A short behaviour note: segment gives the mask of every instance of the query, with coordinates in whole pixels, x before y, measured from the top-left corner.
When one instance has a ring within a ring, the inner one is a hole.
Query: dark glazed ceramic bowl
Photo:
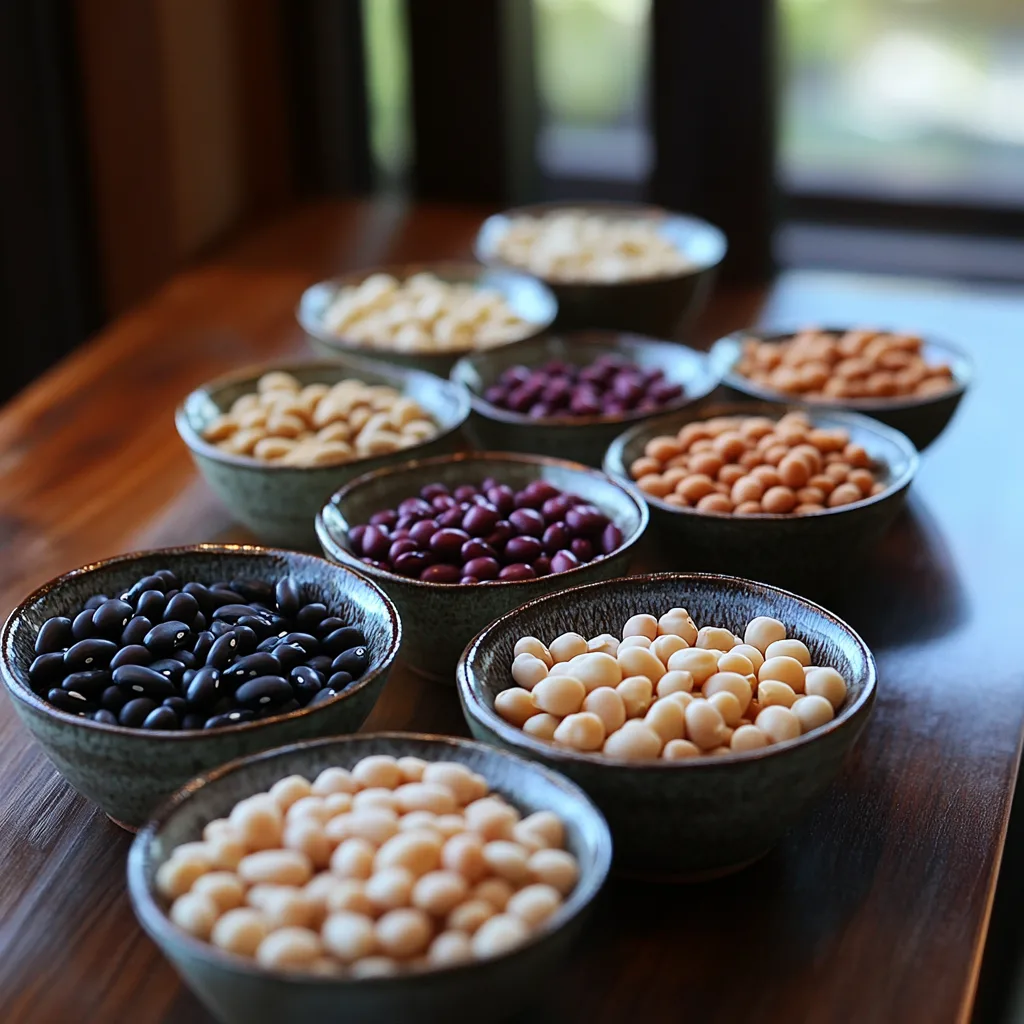
[[[726,238],[719,229],[698,218],[668,211],[659,207],[623,202],[553,202],[518,207],[490,217],[483,224],[475,242],[475,255],[485,264],[495,267],[510,267],[497,253],[498,240],[514,218],[521,216],[540,216],[560,210],[571,209],[623,219],[647,219],[657,221],[661,232],[693,261],[692,269],[672,275],[614,283],[573,283],[544,279],[558,301],[557,329],[597,328],[629,331],[661,338],[678,337],[703,307],[710,293],[716,268],[723,261],[727,248]]]
[[[325,326],[323,320],[326,310],[342,288],[360,284],[373,274],[388,274],[401,281],[417,273],[431,273],[446,283],[457,284],[469,283],[498,291],[516,315],[534,326],[520,338],[504,344],[514,344],[543,332],[555,321],[557,301],[549,288],[535,278],[516,270],[487,268],[471,262],[439,262],[382,266],[365,269],[313,285],[303,293],[296,311],[297,319],[315,349],[325,356],[360,354],[384,360],[393,365],[422,370],[446,377],[454,363],[467,350],[411,352],[382,348],[336,334]]]
[[[763,341],[780,342],[793,336],[794,330],[769,332],[743,330],[719,339],[710,350],[709,358],[726,386],[739,394],[767,401],[787,403],[797,401],[812,409],[830,412],[837,409],[863,413],[905,434],[921,452],[928,447],[944,430],[954,414],[970,383],[973,373],[971,360],[963,351],[945,341],[926,337],[922,351],[926,362],[946,362],[953,370],[953,384],[947,392],[934,396],[823,400],[785,394],[751,381],[734,369],[742,353],[743,342],[752,338]],[[844,334],[847,328],[828,327],[821,329],[829,333]]]
[[[312,550],[316,545],[313,521],[325,498],[342,483],[369,471],[406,460],[412,455],[436,455],[457,450],[463,446],[461,430],[470,413],[469,396],[462,386],[425,373],[340,354],[331,360],[279,363],[245,368],[214,380],[193,391],[176,411],[176,426],[206,482],[237,519],[265,543]],[[228,453],[201,438],[203,429],[219,415],[229,410],[236,398],[255,390],[259,377],[270,371],[283,371],[294,375],[302,384],[321,383],[333,384],[352,376],[369,384],[389,384],[416,401],[437,423],[438,433],[424,443],[383,455],[322,467],[294,467],[265,462],[253,457]]]
[[[527,1002],[542,998],[543,982],[555,972],[584,925],[586,911],[605,881],[611,858],[611,837],[602,815],[577,787],[538,765],[487,746],[455,738],[385,733],[301,743],[240,760],[194,781],[165,804],[135,840],[128,860],[128,884],[133,907],[142,925],[205,1005],[222,1021],[243,1024],[276,1024],[288,1020],[346,1024],[444,1024],[461,1020],[471,1007],[473,1021],[504,1020]],[[154,888],[155,873],[174,846],[200,838],[204,824],[226,814],[238,800],[268,788],[278,779],[296,773],[312,777],[328,766],[349,767],[365,756],[382,753],[461,762],[484,776],[493,788],[526,814],[542,809],[554,811],[566,825],[566,845],[580,863],[580,881],[561,908],[529,943],[502,956],[457,967],[375,979],[343,979],[271,972],[196,939],[172,925]]]
[[[613,580],[560,592],[526,604],[493,623],[472,641],[458,665],[458,690],[464,713],[475,737],[535,759],[570,778],[588,793],[609,821],[615,844],[616,868],[645,875],[695,880],[740,868],[764,854],[832,782],[871,712],[876,682],[875,661],[863,641],[846,623],[812,602],[777,588],[733,577],[667,573]],[[756,615],[772,615],[786,624],[789,634],[807,644],[814,664],[836,667],[848,682],[848,698],[832,722],[799,738],[753,752],[672,762],[659,760],[625,763],[596,754],[582,753],[532,737],[504,721],[494,709],[495,695],[513,684],[510,673],[514,645],[521,636],[536,636],[546,643],[570,629],[589,637],[608,632],[619,636],[624,622],[633,614],[685,606],[699,625],[714,624],[740,631]]]
[[[126,828],[142,825],[160,802],[195,775],[233,759],[288,742],[356,731],[372,710],[388,676],[401,641],[401,625],[394,605],[380,589],[363,577],[316,556],[242,545],[200,545],[124,555],[88,565],[56,578],[29,595],[10,615],[0,635],[0,669],[16,712],[53,763],[71,785]],[[46,618],[76,613],[94,593],[119,594],[141,577],[165,567],[188,579],[211,583],[219,579],[249,576],[273,581],[289,574],[332,609],[342,610],[363,628],[372,654],[371,669],[336,699],[276,717],[212,730],[153,731],[106,725],[56,709],[34,693],[27,675],[37,631]]]
[[[879,495],[848,505],[811,514],[736,516],[673,506],[650,495],[644,494],[672,567],[733,573],[789,587],[806,582],[852,560],[883,535],[902,507],[919,462],[915,447],[901,433],[859,414],[766,403],[707,405],[647,421],[618,437],[608,450],[603,468],[616,479],[631,481],[628,469],[652,437],[675,433],[686,423],[724,415],[765,415],[778,420],[785,412],[805,408],[816,427],[847,429],[853,442],[862,445],[880,467],[886,490]]]
[[[631,484],[620,485],[601,472],[575,463],[530,455],[477,452],[412,462],[358,478],[333,496],[317,518],[317,532],[325,553],[331,558],[370,577],[390,595],[401,612],[405,637],[402,656],[412,669],[431,678],[452,682],[455,666],[466,643],[489,622],[523,602],[580,583],[612,578],[624,573],[649,520],[646,505]],[[623,533],[623,544],[611,554],[562,573],[521,581],[498,581],[466,585],[423,582],[367,565],[349,549],[348,528],[366,522],[375,511],[396,506],[402,499],[416,495],[424,485],[438,481],[451,485],[480,481],[491,475],[519,490],[538,478],[592,502],[613,520]]]
[[[463,357],[452,370],[451,379],[468,388],[474,412],[466,428],[477,447],[493,450],[524,451],[570,459],[599,467],[610,443],[626,426],[657,415],[682,408],[708,395],[719,383],[705,355],[681,344],[612,331],[581,331],[558,336],[549,335],[491,352],[483,352]],[[684,394],[657,413],[632,412],[613,416],[574,417],[560,416],[539,419],[497,407],[483,397],[483,392],[513,365],[535,367],[556,359],[583,367],[602,355],[618,355],[646,369],[662,369],[667,382],[684,386]]]

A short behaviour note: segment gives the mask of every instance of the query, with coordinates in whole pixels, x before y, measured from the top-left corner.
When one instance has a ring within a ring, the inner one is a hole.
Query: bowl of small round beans
[[[665,542],[689,567],[747,575],[785,585],[822,575],[859,554],[885,532],[902,507],[918,463],[917,449],[902,434],[875,420],[854,413],[786,407],[768,402],[696,407],[643,423],[615,439],[606,456],[604,469],[617,479],[632,481],[643,494]]]
[[[666,573],[613,580],[571,589],[530,602],[500,618],[475,637],[458,664],[457,683],[464,714],[475,737],[538,760],[581,785],[609,820],[615,844],[616,867],[649,875],[695,879],[739,868],[765,853],[831,783],[868,718],[873,703],[876,675],[873,657],[861,638],[844,622],[812,602],[769,585],[727,576]]]
[[[351,356],[340,356],[328,361],[309,361],[244,368],[210,382],[193,391],[176,411],[176,426],[205,480],[234,516],[264,543],[309,549],[317,547],[313,522],[325,496],[354,476],[419,455],[437,455],[463,447],[462,428],[470,413],[469,395],[461,385],[425,373]]]
[[[520,269],[545,281],[558,299],[557,329],[600,328],[633,331],[654,337],[673,338],[701,310],[710,292],[715,270],[726,254],[727,242],[718,228],[700,219],[648,205],[618,202],[571,204],[560,202],[518,207],[490,217],[483,224],[475,242],[476,257],[489,266]]]
[[[610,442],[626,426],[651,416],[681,408],[709,394],[719,382],[705,355],[680,344],[612,331],[581,331],[560,335],[546,335],[505,349],[463,357],[453,368],[450,378],[468,387],[474,411],[466,429],[479,447],[495,450],[527,451],[571,459],[599,466]]]
[[[778,332],[739,331],[717,341],[709,356],[728,387],[739,393],[764,400],[801,402],[812,408],[845,409],[866,414],[902,432],[922,451],[946,429],[972,378],[972,364],[966,353],[946,341],[914,334],[861,329],[806,328],[798,331]]]
[[[360,271],[313,285],[302,294],[296,317],[315,348],[325,355],[356,353],[386,359],[389,363],[446,375],[457,358],[468,352],[505,346],[535,336],[550,327],[558,307],[553,293],[539,280],[514,270],[486,268],[475,263],[453,262],[386,266]]]
[[[632,486],[611,480],[605,473],[576,463],[533,455],[475,452],[412,462],[357,478],[333,496],[317,518],[317,532],[326,556],[367,575],[387,591],[401,611],[405,636],[404,655],[410,668],[429,677],[451,682],[456,662],[468,640],[488,622],[526,600],[578,583],[624,574],[649,518],[645,503]]]
[[[387,678],[401,641],[401,626],[395,606],[374,583],[347,569],[313,555],[240,545],[202,545],[119,556],[66,573],[33,592],[11,613],[0,636],[0,669],[17,714],[70,784],[126,828],[141,825],[159,802],[197,773],[239,756],[313,736],[355,731],[370,713]]]
[[[579,934],[588,908],[608,875],[612,840],[601,815],[580,788],[537,764],[481,744],[452,738],[399,734],[372,734],[302,743],[249,757],[203,776],[176,794],[138,836],[128,857],[128,886],[138,920],[210,1011],[223,1020],[411,1021],[446,1024],[470,1004],[479,1020],[502,1020],[539,995]]]

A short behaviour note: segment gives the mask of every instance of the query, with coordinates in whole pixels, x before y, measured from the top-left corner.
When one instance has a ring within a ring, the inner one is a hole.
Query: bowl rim
[[[532,274],[549,287],[565,290],[591,288],[612,289],[686,279],[713,269],[722,263],[728,251],[728,240],[724,232],[714,224],[696,215],[680,212],[656,204],[624,200],[552,200],[510,207],[488,216],[482,223],[473,241],[473,254],[483,264],[490,267],[513,270],[522,273],[531,273],[524,268],[505,260],[484,244],[485,236],[496,231],[516,216],[543,216],[558,210],[580,210],[590,213],[607,213],[646,219],[671,221],[703,231],[717,243],[718,257],[710,261],[694,262],[692,267],[669,274],[656,274],[619,281],[562,280]]]
[[[788,590],[765,583],[725,574],[664,572],[635,575],[573,587],[529,601],[500,616],[478,633],[463,651],[456,668],[456,685],[464,715],[468,720],[474,718],[507,743],[531,757],[538,756],[562,764],[577,764],[648,772],[709,771],[724,765],[752,763],[800,748],[847,726],[861,710],[874,702],[877,685],[877,667],[874,655],[864,640],[847,622],[817,603]],[[758,749],[713,757],[703,756],[672,761],[660,758],[636,760],[613,758],[598,753],[584,752],[539,740],[506,722],[484,699],[485,686],[476,673],[470,673],[469,663],[476,654],[507,621],[548,601],[571,602],[585,596],[585,591],[629,584],[639,590],[650,584],[662,581],[716,583],[724,590],[731,586],[754,591],[766,591],[794,600],[852,640],[862,653],[866,667],[863,686],[856,699],[843,706],[830,722],[798,737]]]
[[[910,331],[882,330],[880,334],[911,334],[921,338],[924,345],[938,350],[949,357],[953,376],[953,385],[942,393],[924,396],[900,396],[868,398],[845,398],[829,400],[788,393],[755,383],[735,370],[744,340],[757,340],[770,343],[780,343],[809,328],[761,329],[751,327],[739,329],[716,340],[708,351],[708,358],[715,364],[721,383],[756,399],[775,402],[798,402],[812,408],[858,411],[868,413],[882,413],[925,408],[954,397],[959,398],[965,394],[974,377],[974,361],[964,349],[942,338]],[[818,332],[839,335],[862,328],[826,326],[813,328]]]
[[[478,451],[474,450],[414,460],[376,470],[352,479],[331,495],[316,516],[315,530],[326,555],[357,572],[379,579],[385,584],[399,584],[454,593],[477,587],[526,587],[559,576],[566,576],[625,553],[638,543],[649,525],[650,512],[639,491],[630,483],[624,483],[606,471],[569,460],[525,453]],[[561,573],[521,580],[490,580],[476,584],[444,583],[418,580],[368,565],[339,544],[323,518],[327,507],[335,506],[334,511],[348,527],[348,520],[336,506],[354,491],[370,484],[383,477],[397,476],[422,467],[487,461],[553,467],[577,471],[602,479],[622,491],[636,505],[639,521],[636,529],[613,551]]]
[[[482,351],[464,356],[457,361],[450,372],[449,379],[466,387],[473,411],[488,419],[512,425],[564,429],[583,429],[601,426],[626,425],[682,409],[710,395],[721,382],[719,373],[707,354],[685,344],[632,332],[589,328],[560,332],[551,332],[517,343],[521,346],[564,340],[575,352],[587,349],[619,350],[622,342],[660,349],[674,352],[692,367],[700,369],[704,380],[696,390],[686,390],[669,404],[651,412],[632,411],[610,416],[595,415],[582,417],[554,416],[535,418],[496,406],[475,390],[462,378],[490,355],[490,351]]]
[[[776,420],[790,412],[806,412],[812,417],[822,416],[876,435],[894,445],[905,455],[906,463],[903,472],[893,479],[882,492],[845,505],[802,514],[762,513],[738,516],[732,513],[703,511],[693,508],[672,505],[652,495],[641,492],[647,502],[663,512],[719,521],[759,523],[770,522],[802,522],[853,512],[886,500],[909,487],[919,467],[920,457],[917,448],[902,432],[868,416],[839,408],[810,407],[802,402],[748,402],[716,403],[701,410],[702,415],[686,422],[697,422],[722,415],[765,415]],[[606,473],[616,479],[631,480],[624,456],[625,447],[642,433],[678,416],[685,409],[665,416],[647,420],[616,437],[608,448],[603,464]]]
[[[195,777],[164,800],[133,839],[127,858],[127,888],[134,912],[146,931],[162,945],[170,938],[184,944],[191,954],[214,962],[220,968],[259,977],[301,984],[372,987],[387,987],[440,974],[456,977],[479,966],[517,955],[561,930],[588,908],[603,887],[611,867],[613,839],[604,815],[585,791],[574,782],[535,760],[473,739],[421,732],[382,731],[304,740],[239,757]],[[520,773],[533,771],[577,801],[596,830],[595,862],[588,871],[581,870],[575,887],[553,916],[524,943],[493,958],[445,967],[418,968],[396,976],[360,978],[321,976],[306,973],[276,971],[256,965],[254,961],[204,942],[174,925],[159,903],[144,875],[145,859],[159,831],[182,806],[205,786],[225,776],[245,771],[251,764],[284,755],[356,740],[371,743],[382,740],[426,742],[452,752],[467,748],[511,759]]]
[[[70,725],[135,739],[163,742],[183,742],[229,735],[235,736],[257,731],[262,727],[284,723],[342,703],[364,689],[390,670],[397,656],[402,640],[402,624],[396,607],[388,595],[372,580],[342,565],[316,554],[250,544],[202,544],[141,550],[117,555],[86,564],[58,575],[35,589],[10,612],[0,632],[0,675],[9,694],[31,708]],[[369,585],[371,591],[380,601],[390,620],[391,640],[383,659],[348,689],[330,700],[314,706],[306,706],[287,713],[258,720],[227,725],[214,729],[146,730],[98,722],[64,711],[50,704],[19,679],[9,664],[7,654],[15,624],[24,614],[27,607],[73,580],[95,571],[153,556],[172,558],[195,554],[204,555],[268,555],[289,558],[299,556],[325,562],[334,570],[341,569],[357,578],[359,583]]]
[[[215,377],[191,390],[176,408],[174,416],[177,432],[192,453],[226,465],[275,473],[312,474],[316,473],[333,474],[342,468],[353,467],[383,457],[375,455],[319,466],[288,466],[259,459],[253,456],[230,453],[205,440],[193,424],[188,412],[189,405],[204,398],[215,402],[214,395],[232,386],[252,383],[254,392],[256,383],[263,374],[278,371],[288,373],[309,369],[344,370],[376,374],[391,381],[392,385],[404,393],[406,382],[411,378],[421,378],[424,386],[437,386],[455,404],[457,421],[421,442],[400,451],[410,452],[445,439],[459,432],[469,417],[472,407],[468,389],[459,382],[416,368],[393,365],[356,354],[340,353],[334,358],[299,358],[289,361],[278,360],[248,365]]]
[[[295,321],[306,334],[339,353],[365,354],[371,356],[440,361],[459,357],[467,353],[502,348],[525,340],[545,331],[554,323],[558,313],[558,299],[545,281],[514,266],[502,266],[467,259],[414,261],[373,265],[319,280],[304,288],[294,310]],[[327,330],[319,320],[306,315],[306,307],[314,291],[331,288],[336,292],[342,288],[359,284],[374,274],[387,274],[401,281],[418,273],[431,273],[443,280],[451,278],[458,282],[476,281],[486,273],[500,273],[505,278],[535,288],[549,306],[549,315],[539,320],[527,322],[532,329],[524,336],[492,345],[486,349],[466,348],[443,351],[403,352],[393,348],[377,348]]]

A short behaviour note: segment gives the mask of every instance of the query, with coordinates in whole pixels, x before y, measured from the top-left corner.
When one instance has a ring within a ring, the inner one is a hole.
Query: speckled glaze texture
[[[883,535],[900,511],[919,462],[913,443],[896,431],[862,415],[781,404],[747,402],[740,404],[703,404],[648,421],[616,438],[606,454],[604,469],[617,480],[630,481],[628,466],[642,454],[646,443],[655,436],[675,433],[686,423],[721,415],[766,415],[778,420],[785,412],[803,407],[816,426],[845,429],[884,469],[880,475],[888,489],[880,495],[847,506],[801,516],[783,515],[737,516],[677,508],[646,494],[653,525],[662,543],[667,565],[680,568],[737,574],[792,588],[807,584],[849,563]]]
[[[586,328],[618,329],[663,338],[679,337],[704,306],[711,292],[717,267],[725,256],[727,245],[724,235],[715,227],[700,219],[641,204],[610,202],[577,203],[560,201],[520,207],[492,216],[484,222],[475,242],[475,255],[489,266],[507,266],[497,254],[496,243],[514,217],[524,215],[538,216],[556,209],[572,208],[614,216],[659,220],[663,226],[663,233],[695,262],[693,270],[672,276],[618,283],[565,283],[549,280],[545,282],[557,298],[559,311],[553,327],[562,331]]]
[[[483,399],[482,394],[508,368],[520,364],[532,367],[557,359],[584,366],[603,355],[617,354],[647,369],[661,368],[669,382],[682,385],[686,393],[662,413],[679,409],[707,396],[719,382],[706,356],[681,344],[612,331],[581,331],[557,336],[549,335],[508,348],[464,357],[452,368],[451,379],[466,386],[470,393],[473,411],[465,430],[476,447],[492,450],[523,451],[569,459],[599,467],[610,443],[624,428],[648,418],[653,414],[636,413],[610,417],[554,417],[539,421],[528,416],[501,409]]]
[[[114,819],[125,826],[141,826],[162,800],[197,774],[241,756],[302,739],[352,732],[360,727],[379,697],[401,642],[401,627],[397,612],[384,593],[371,582],[346,569],[315,556],[255,547],[203,545],[127,555],[86,566],[57,578],[33,593],[11,613],[0,636],[3,679],[19,716],[65,779]],[[53,708],[31,690],[27,673],[38,628],[51,616],[75,614],[94,593],[120,594],[137,579],[166,566],[185,579],[208,583],[240,575],[272,580],[291,574],[314,600],[322,600],[332,612],[349,618],[363,629],[372,655],[371,668],[352,688],[334,700],[280,717],[207,731],[152,731],[104,725]]]
[[[649,516],[645,504],[636,489],[618,484],[603,473],[575,463],[534,456],[484,452],[461,454],[444,458],[417,461],[355,480],[332,497],[317,519],[317,532],[326,555],[369,576],[389,594],[402,616],[404,635],[403,658],[415,671],[434,679],[453,684],[455,665],[467,642],[489,622],[524,602],[576,584],[611,578],[625,573],[636,544],[646,528]],[[612,518],[624,535],[623,545],[612,554],[563,573],[525,581],[505,581],[472,585],[425,583],[367,566],[348,549],[347,528],[366,522],[371,514],[383,508],[392,508],[426,484],[437,481],[452,485],[480,481],[491,475],[519,490],[538,478],[587,499]]]
[[[176,411],[176,426],[206,482],[237,519],[264,543],[310,550],[317,549],[313,520],[328,494],[358,475],[417,456],[437,455],[463,448],[462,428],[470,413],[469,395],[461,385],[424,373],[340,353],[330,360],[268,364],[244,369],[207,383],[190,394]],[[303,468],[282,466],[228,453],[201,439],[202,430],[217,416],[228,410],[237,397],[253,391],[261,374],[277,369],[293,374],[303,385],[318,382],[331,384],[352,376],[370,384],[389,384],[418,402],[433,418],[439,429],[435,437],[413,448],[333,466]]]
[[[473,736],[538,760],[581,785],[606,816],[615,841],[616,869],[649,876],[695,880],[743,866],[765,853],[836,778],[844,757],[865,725],[873,704],[876,678],[874,659],[863,641],[849,626],[818,605],[783,590],[738,578],[696,574],[659,574],[614,580],[570,590],[529,603],[497,620],[470,643],[458,666],[458,694]],[[698,625],[723,625],[740,634],[748,621],[758,615],[772,615],[786,624],[789,634],[807,644],[814,664],[836,667],[849,683],[847,701],[832,723],[799,739],[751,753],[676,762],[650,761],[629,764],[566,749],[532,737],[505,722],[494,710],[495,694],[513,684],[510,673],[514,645],[521,636],[532,635],[547,643],[570,629],[589,637],[608,631],[618,636],[625,621],[636,613],[659,613],[679,605],[688,609]]]
[[[922,452],[946,429],[969,385],[973,375],[972,363],[966,353],[949,343],[932,338],[924,338],[923,355],[927,362],[946,362],[952,367],[955,384],[947,393],[926,398],[846,399],[834,402],[803,400],[809,407],[825,411],[846,410],[867,415],[903,433]],[[793,401],[793,396],[787,396],[755,383],[733,370],[741,355],[743,342],[751,338],[774,342],[785,340],[797,332],[791,330],[780,332],[762,332],[743,330],[716,341],[708,356],[728,388],[735,394],[778,403]],[[821,329],[833,333],[844,333],[848,328],[827,327]]]
[[[551,289],[535,278],[514,269],[487,268],[471,262],[437,262],[433,263],[389,265],[362,270],[314,285],[304,292],[295,314],[314,349],[325,356],[343,356],[347,353],[358,353],[384,360],[393,365],[446,376],[463,352],[418,352],[388,351],[370,347],[361,342],[336,335],[323,326],[324,313],[340,288],[360,284],[373,274],[387,273],[402,281],[415,273],[428,272],[448,283],[470,283],[500,292],[513,312],[533,325],[523,338],[506,344],[518,344],[521,340],[534,337],[548,329],[555,320],[558,303]]]
[[[470,1007],[473,1021],[505,1020],[527,1002],[542,998],[543,982],[555,972],[584,924],[585,912],[605,881],[611,858],[611,838],[601,814],[577,787],[542,767],[487,746],[453,738],[396,734],[372,734],[293,745],[237,762],[196,781],[175,795],[138,836],[128,858],[128,885],[134,909],[142,925],[211,1012],[227,1024],[278,1024],[283,1021],[316,1021],[325,1024],[447,1024],[462,1019]],[[572,894],[532,942],[499,958],[465,966],[384,979],[342,980],[275,974],[255,968],[250,962],[196,940],[171,924],[153,887],[156,871],[175,845],[200,838],[204,824],[227,813],[238,800],[267,789],[283,776],[298,773],[311,779],[328,766],[350,767],[370,753],[420,757],[427,760],[456,760],[484,776],[493,788],[526,814],[542,809],[554,811],[566,825],[566,845],[580,863],[580,879]]]

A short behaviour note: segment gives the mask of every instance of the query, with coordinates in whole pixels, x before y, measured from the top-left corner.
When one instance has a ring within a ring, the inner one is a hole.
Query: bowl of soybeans
[[[942,433],[955,412],[972,378],[972,362],[964,351],[947,341],[914,333],[858,328],[808,328],[767,333],[745,329],[718,340],[708,356],[731,390],[757,399],[801,403],[813,408],[843,409],[866,414],[902,432],[922,451]]]
[[[874,659],[864,642],[846,623],[815,603],[766,584],[728,576],[666,573],[625,578],[573,588],[526,604],[496,621],[473,640],[459,664],[456,685],[473,736],[544,763],[584,788],[607,818],[615,840],[615,869],[656,878],[696,880],[734,871],[761,857],[832,782],[871,712],[876,678]]]
[[[608,449],[604,465],[606,472],[637,487],[650,506],[652,522],[674,560],[684,559],[687,567],[732,573],[784,584],[800,583],[849,561],[883,534],[901,509],[919,461],[916,448],[905,436],[880,422],[855,413],[761,403],[703,405],[647,421],[619,436]]]
[[[476,1020],[501,1020],[540,994],[581,931],[589,905],[605,881],[611,859],[611,836],[601,813],[578,787],[542,766],[488,746],[456,738],[390,733],[309,741],[233,762],[198,779],[172,797],[138,836],[129,855],[128,884],[134,910],[143,926],[207,1008],[220,1020],[414,1021],[440,1024],[458,1018],[461,1006],[473,1005]]]
[[[314,520],[326,496],[354,477],[414,457],[445,454],[463,447],[462,428],[470,413],[469,395],[462,385],[425,373],[341,353],[330,360],[281,363],[244,368],[204,384],[189,394],[176,411],[176,426],[206,482],[231,513],[263,543],[310,550],[317,549]]]

